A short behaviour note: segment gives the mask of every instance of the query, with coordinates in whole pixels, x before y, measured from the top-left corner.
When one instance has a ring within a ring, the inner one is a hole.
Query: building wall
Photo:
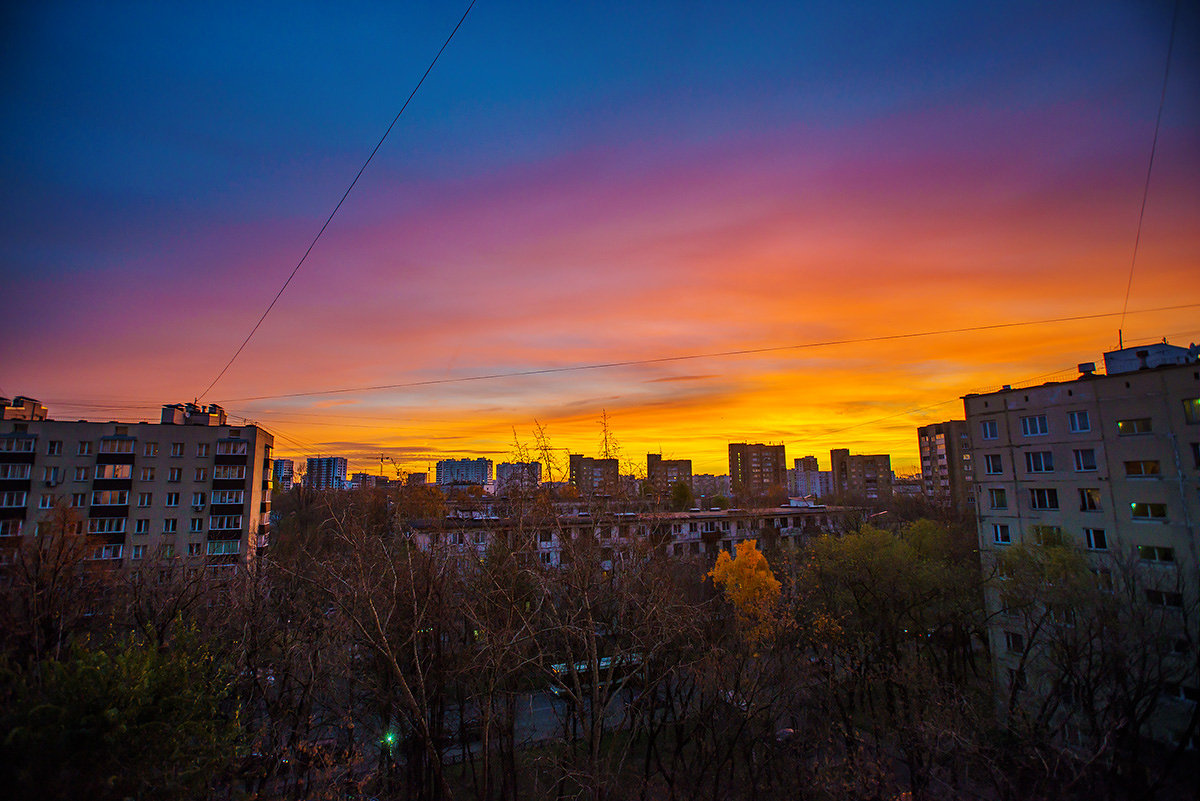
[[[754,497],[761,497],[774,487],[787,487],[785,446],[754,443],[737,443],[728,445],[729,459],[729,475],[733,493],[743,492]]]
[[[281,492],[289,492],[292,488],[294,477],[294,462],[290,459],[276,459],[273,463],[272,475],[274,488]]]
[[[306,475],[304,481],[306,487],[317,490],[341,490],[347,487],[347,460],[343,457],[316,457],[307,459]]]
[[[619,469],[618,460],[614,458],[600,459],[585,457],[580,454],[569,454],[569,483],[576,487],[582,494],[605,493],[614,493],[619,486]]]
[[[892,474],[890,464],[890,455],[885,454],[867,455],[851,455],[847,449],[831,450],[831,470],[834,495],[874,500],[883,500],[890,499],[892,495]]]
[[[653,485],[661,491],[665,491],[675,484],[682,482],[692,487],[692,461],[687,459],[669,460],[664,460],[660,454],[647,454],[647,481]]]
[[[97,538],[99,559],[114,565],[131,565],[155,559],[190,559],[196,566],[231,567],[252,557],[257,547],[266,543],[270,496],[269,464],[274,437],[255,426],[227,426],[223,412],[209,416],[207,410],[190,424],[128,423],[44,420],[0,422],[0,561],[10,561],[13,549],[41,523],[47,525],[52,508],[58,503],[68,508],[80,527]]]
[[[436,465],[436,483],[440,485],[447,485],[457,483],[485,484],[491,481],[493,473],[493,464],[490,459],[479,458],[477,459],[452,459],[439,461]]]
[[[498,488],[515,485],[519,486],[534,487],[540,485],[542,478],[542,464],[536,461],[530,462],[502,463],[496,465],[496,480]]]
[[[917,433],[922,473],[922,487],[925,498],[931,503],[968,512],[974,509],[974,496],[972,458],[969,432],[965,421],[947,421],[918,428]]]

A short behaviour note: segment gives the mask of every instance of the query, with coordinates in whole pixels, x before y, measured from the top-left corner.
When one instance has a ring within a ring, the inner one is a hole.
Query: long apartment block
[[[40,526],[48,526],[56,509],[69,511],[69,525],[95,539],[94,559],[114,566],[138,564],[151,559],[180,559],[224,573],[251,558],[267,541],[273,435],[254,425],[231,426],[219,405],[165,404],[160,423],[67,421],[47,419],[45,408],[30,399],[17,398],[15,403],[0,398],[0,563],[11,561],[23,538],[36,535]]]

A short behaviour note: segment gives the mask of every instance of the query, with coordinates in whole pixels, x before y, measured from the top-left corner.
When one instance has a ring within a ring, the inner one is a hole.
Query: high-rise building
[[[569,454],[569,482],[578,489],[581,494],[610,494],[616,492],[620,481],[618,461],[616,458],[599,458],[585,457],[580,454]]]
[[[44,420],[47,416],[47,408],[35,399],[22,396],[18,396],[12,399],[0,397],[0,420]]]
[[[785,445],[735,443],[728,446],[729,460],[729,475],[733,493],[756,497],[763,497],[773,488],[777,487],[786,491],[787,485]]]
[[[318,490],[341,490],[347,487],[347,460],[343,457],[309,457],[307,461],[306,474],[304,478],[304,485],[308,488]]]
[[[965,421],[947,421],[918,428],[917,433],[922,474],[922,488],[924,496],[930,503],[967,512],[974,508],[974,493],[969,432]]]
[[[542,466],[539,461],[527,462],[501,463],[496,466],[496,475],[497,489],[502,490],[513,487],[520,487],[531,488],[540,485],[542,478]]]
[[[294,462],[290,459],[277,459],[273,461],[272,475],[274,488],[281,492],[288,492],[292,489],[294,478]]]
[[[1197,641],[1181,632],[1197,605],[1200,504],[1200,368],[1196,350],[1161,344],[1105,353],[1106,375],[1097,375],[1093,363],[1082,364],[1075,380],[966,396],[964,403],[974,462],[980,549],[985,567],[1018,545],[1070,544],[1087,560],[1099,586],[1112,586],[1117,575],[1121,592],[1161,614],[1146,618],[1166,627],[1161,634],[1171,645],[1177,664],[1191,667],[1163,687],[1176,695],[1176,700],[1159,699],[1158,733],[1173,739],[1171,722],[1180,705],[1200,701],[1200,684],[1195,673]],[[1047,692],[1034,674],[1038,667],[1021,658],[1037,632],[1022,629],[1020,616],[1007,612],[998,586],[994,583],[986,592],[997,685],[1006,696],[1016,686]],[[1179,633],[1168,630],[1178,622]]]
[[[832,471],[820,471],[817,456],[810,455],[794,460],[794,468],[791,472],[790,492],[794,495],[800,497],[824,498],[832,495]]]
[[[835,449],[830,451],[833,494],[838,496],[870,500],[883,500],[890,499],[892,495],[892,474],[889,454],[865,455],[851,455],[848,449]]]
[[[438,461],[436,465],[436,483],[440,485],[461,484],[486,484],[492,480],[493,470],[493,464],[491,460],[485,458],[471,459],[450,459]]]
[[[659,491],[665,491],[675,484],[681,482],[691,487],[692,483],[692,460],[684,459],[664,460],[660,454],[647,454],[647,481]]]
[[[160,423],[61,421],[42,415],[0,420],[0,564],[12,561],[14,549],[28,536],[35,536],[56,509],[67,509],[71,524],[97,541],[93,559],[108,564],[140,565],[168,559],[187,559],[191,566],[211,568],[213,573],[231,571],[267,542],[272,435],[254,425],[230,426],[223,410],[217,405],[172,404],[163,407]]]

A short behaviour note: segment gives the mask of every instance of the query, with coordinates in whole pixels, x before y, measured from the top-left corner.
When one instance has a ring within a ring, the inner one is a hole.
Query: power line
[[[233,364],[275,305],[311,252],[384,142],[435,65],[463,23],[475,4],[475,0],[471,0],[471,3],[434,57],[416,85],[352,181],[311,242],[308,247],[266,309],[233,355],[209,385],[196,399],[203,399]]]
[[[958,328],[875,336],[693,354],[547,368],[407,382],[393,384],[352,387],[227,399],[226,402],[242,402],[412,388],[438,385],[605,369],[715,358],[733,357],[785,351],[899,340],[1019,327],[1099,319],[1123,315],[1127,312],[1109,312],[1038,320],[990,324]],[[1148,309],[1134,310],[1134,314],[1179,310],[1200,307],[1200,302]]]
[[[1160,130],[1168,83],[1171,59],[1179,8],[1179,0],[1175,2],[1163,81],[1152,144],[1137,225],[1134,245],[1122,316],[1119,331],[1124,328],[1125,315],[1124,310],[1128,307],[1137,255],[1139,246],[1155,154]]]

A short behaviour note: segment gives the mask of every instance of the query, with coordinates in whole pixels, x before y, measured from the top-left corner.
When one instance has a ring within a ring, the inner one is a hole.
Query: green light
[[[385,742],[389,744],[389,745],[394,743],[396,738],[395,733],[390,731],[385,734]]]

